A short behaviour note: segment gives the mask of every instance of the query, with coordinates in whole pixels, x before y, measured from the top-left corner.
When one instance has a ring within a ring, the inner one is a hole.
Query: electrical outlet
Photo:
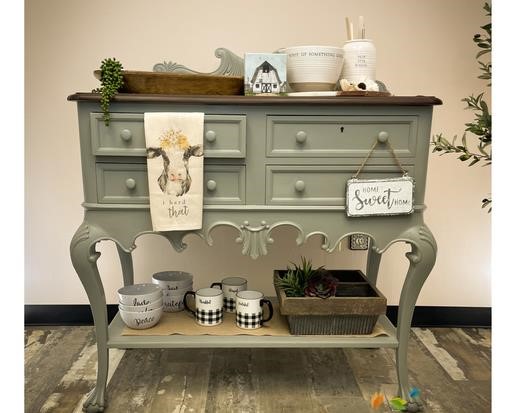
[[[369,245],[369,236],[368,236],[364,234],[352,234],[349,238],[349,249],[352,250],[367,250]]]

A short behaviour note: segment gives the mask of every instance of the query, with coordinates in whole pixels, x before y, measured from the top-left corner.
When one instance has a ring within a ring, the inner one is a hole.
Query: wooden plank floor
[[[283,349],[152,349],[110,350],[110,368],[107,394],[108,402],[107,413],[283,413],[325,412],[332,413],[370,413],[369,400],[374,392],[381,391],[390,399],[397,391],[394,349]],[[485,329],[434,328],[413,328],[409,349],[409,382],[422,390],[426,412],[482,413],[491,411],[491,330]],[[96,370],[96,351],[93,327],[53,327],[45,328],[27,327],[25,333],[25,413],[78,413],[88,391],[94,386]],[[375,412],[391,412],[386,407]]]

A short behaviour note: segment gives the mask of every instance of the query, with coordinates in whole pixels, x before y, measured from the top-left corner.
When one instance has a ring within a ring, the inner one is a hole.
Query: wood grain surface
[[[165,94],[190,95],[244,95],[244,78],[232,76],[220,76],[196,74],[183,74],[160,72],[122,71],[124,81],[123,92],[132,93]]]
[[[433,96],[343,96],[321,97],[300,97],[266,96],[230,96],[198,95],[185,96],[177,95],[152,94],[134,93],[118,93],[113,98],[112,102],[137,102],[191,104],[205,104],[210,105],[214,104],[259,105],[265,105],[269,106],[290,104],[291,105],[314,105],[314,104],[326,106],[376,106],[380,105],[399,106],[426,106],[441,105],[443,101]],[[89,101],[100,102],[100,93],[90,93],[78,92],[66,97],[70,101]]]
[[[164,412],[187,413],[193,412],[226,413],[313,413],[371,413],[370,400],[372,393],[379,391],[391,399],[396,393],[395,351],[391,349],[303,349],[299,348],[259,349],[238,348],[234,349],[110,349],[110,367],[107,391],[107,413],[160,413]],[[426,413],[486,413],[491,411],[491,333],[488,329],[435,328],[414,328],[409,343],[409,384],[421,389]],[[64,412],[80,413],[86,394],[94,387],[96,371],[96,347],[93,327],[55,327],[43,328],[29,327],[25,333],[25,413]],[[384,406],[373,412],[388,413],[390,409]]]

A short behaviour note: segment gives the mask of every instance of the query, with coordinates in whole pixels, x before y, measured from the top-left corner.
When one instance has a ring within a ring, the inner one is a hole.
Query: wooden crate
[[[379,316],[386,313],[386,299],[376,287],[370,284],[364,274],[359,270],[329,270],[331,274],[339,280],[337,288],[337,296],[324,299],[316,297],[287,297],[284,291],[276,285],[278,278],[285,274],[287,270],[274,270],[274,284],[278,298],[281,314],[287,317],[291,333],[297,335],[310,335],[314,334],[329,335],[348,335],[371,334]]]

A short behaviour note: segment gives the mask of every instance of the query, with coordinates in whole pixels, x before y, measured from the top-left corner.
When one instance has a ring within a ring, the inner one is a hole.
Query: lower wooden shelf
[[[330,336],[314,335],[296,336],[292,335],[286,336],[253,336],[244,334],[228,336],[204,335],[185,335],[173,334],[165,336],[132,336],[122,335],[125,325],[118,313],[108,327],[108,348],[180,348],[184,347],[195,348],[210,348],[223,347],[228,348],[261,347],[275,348],[286,347],[302,347],[306,348],[315,347],[379,348],[383,347],[398,348],[398,341],[396,337],[396,329],[384,314],[378,318],[378,325],[388,334],[376,337],[362,336]]]

